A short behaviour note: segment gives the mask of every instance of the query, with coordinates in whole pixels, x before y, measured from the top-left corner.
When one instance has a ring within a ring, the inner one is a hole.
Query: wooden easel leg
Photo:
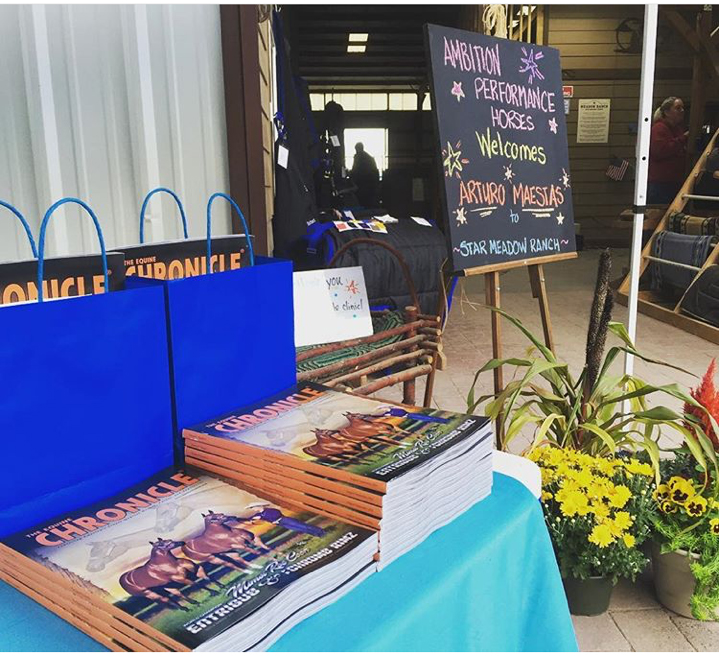
[[[498,271],[485,273],[485,293],[486,305],[494,307],[501,307],[499,273]],[[492,348],[493,358],[499,359],[502,358],[501,317],[498,313],[492,311],[491,316]],[[498,367],[494,369],[494,391],[496,395],[503,390],[503,374],[502,367]],[[501,445],[501,432],[503,419],[501,415],[497,418],[496,429],[496,441],[497,445]]]
[[[545,345],[554,352],[553,332],[550,315],[543,268],[541,264],[528,266],[530,282],[533,297],[538,299],[543,328]]]

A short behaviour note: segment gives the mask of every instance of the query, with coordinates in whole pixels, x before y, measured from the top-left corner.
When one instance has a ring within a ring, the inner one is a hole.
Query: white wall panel
[[[0,13],[0,198],[16,205],[27,216],[36,237],[44,210],[62,195],[80,197],[91,205],[100,219],[108,248],[138,243],[138,212],[144,194],[157,184],[174,189],[185,203],[191,237],[204,236],[206,200],[213,191],[228,191],[219,8],[215,6],[169,5],[82,5],[24,6],[2,5]],[[53,254],[96,252],[97,244],[91,222],[67,205],[64,220],[60,211],[48,232],[48,252]],[[149,205],[146,240],[181,238],[179,213],[168,195],[157,195]],[[21,228],[7,211],[0,209],[0,260],[27,258],[30,252]],[[219,202],[214,205],[213,233],[226,234],[231,230],[229,208]]]

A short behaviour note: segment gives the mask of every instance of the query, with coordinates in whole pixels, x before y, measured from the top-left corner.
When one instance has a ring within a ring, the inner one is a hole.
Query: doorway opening
[[[345,156],[345,166],[348,171],[352,169],[356,143],[362,143],[365,151],[375,159],[381,180],[383,172],[388,168],[388,128],[348,128],[344,130]]]

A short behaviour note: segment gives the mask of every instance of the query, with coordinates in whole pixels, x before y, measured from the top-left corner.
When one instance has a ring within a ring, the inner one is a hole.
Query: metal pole
[[[719,196],[695,195],[697,194],[682,194],[682,198],[687,199],[695,200],[714,201],[719,201]]]
[[[649,149],[652,123],[652,114],[658,5],[648,3],[645,7],[640,100],[638,121],[639,125],[636,153],[636,169],[634,199],[634,222],[630,271],[631,275],[628,308],[628,333],[632,340],[636,341],[637,312],[639,284],[640,258],[642,249],[642,235],[646,197]],[[627,354],[625,358],[625,374],[632,375],[634,367],[634,356]]]
[[[652,256],[645,256],[645,259],[662,264],[673,266],[690,270],[697,272],[701,270],[701,267],[694,266],[687,264],[664,259]]]

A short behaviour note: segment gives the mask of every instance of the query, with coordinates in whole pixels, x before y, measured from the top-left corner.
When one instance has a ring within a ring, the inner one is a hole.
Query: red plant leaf
[[[716,371],[716,360],[712,359],[706,372],[700,384],[697,388],[690,391],[691,396],[704,407],[714,420],[719,422],[719,392],[714,383],[714,379]],[[683,411],[696,417],[703,429],[714,445],[715,449],[719,450],[719,436],[716,435],[706,414],[701,408],[685,404]],[[687,427],[693,432],[693,428]]]

